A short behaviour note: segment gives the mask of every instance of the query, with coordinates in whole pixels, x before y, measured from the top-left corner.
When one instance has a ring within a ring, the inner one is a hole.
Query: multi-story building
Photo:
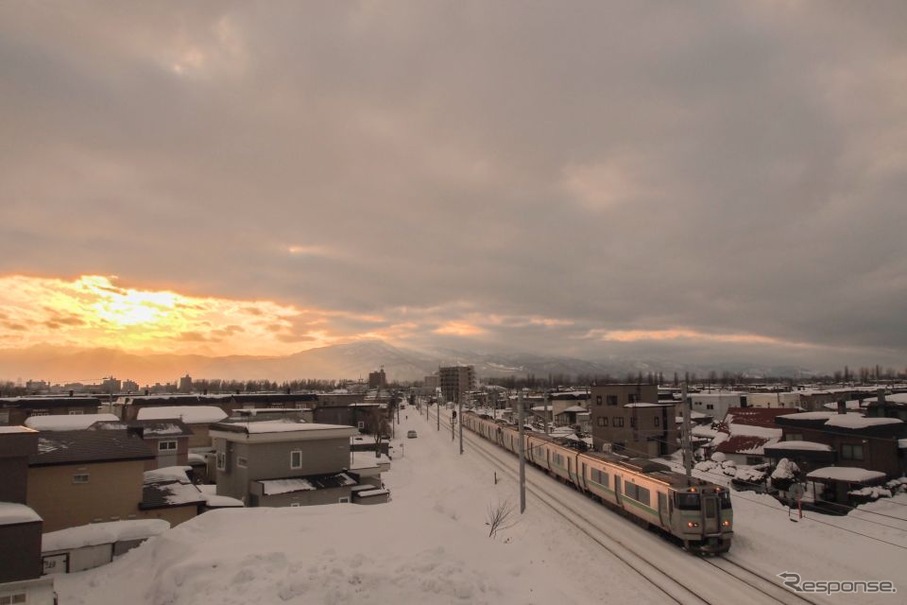
[[[369,389],[383,389],[387,387],[386,375],[383,367],[378,371],[369,373],[368,384]]]
[[[476,377],[474,367],[470,366],[461,366],[439,367],[439,384],[443,402],[466,403],[466,394],[475,389],[476,381]]]
[[[23,425],[28,418],[34,416],[61,414],[65,415],[88,414],[98,414],[101,403],[97,397],[71,397],[24,397],[4,398],[0,399],[0,426],[16,426]]]
[[[672,454],[678,447],[674,403],[658,403],[658,388],[654,385],[632,384],[610,384],[591,387],[591,403],[590,407],[594,450],[600,451],[608,444],[613,451],[631,456],[654,457]]]

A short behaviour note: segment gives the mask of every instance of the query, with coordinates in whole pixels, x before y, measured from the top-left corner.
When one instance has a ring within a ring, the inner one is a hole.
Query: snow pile
[[[64,550],[71,550],[89,546],[144,539],[161,534],[170,528],[170,522],[160,519],[143,519],[141,520],[125,520],[110,522],[96,523],[69,528],[43,534],[42,543],[42,552],[50,552]]]
[[[799,467],[793,462],[783,457],[778,463],[771,475],[771,479],[787,480],[795,478],[800,471]]]

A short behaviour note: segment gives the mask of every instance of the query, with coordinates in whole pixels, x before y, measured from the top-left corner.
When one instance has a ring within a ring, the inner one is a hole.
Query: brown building
[[[44,518],[44,531],[49,532],[94,522],[140,518],[139,507],[143,497],[143,473],[147,464],[156,458],[148,446],[139,436],[122,431],[102,431],[84,430],[43,433],[39,435],[37,452],[29,457],[27,503]]]
[[[590,408],[594,449],[599,452],[609,443],[613,451],[636,457],[653,457],[669,455],[678,449],[674,403],[658,403],[658,388],[654,385],[630,384],[609,384],[591,387]]]
[[[808,412],[779,416],[776,421],[783,431],[783,440],[772,448],[772,457],[788,457],[800,463],[799,455],[807,468],[815,468],[820,464],[831,462],[834,466],[857,468],[884,473],[887,478],[897,478],[902,472],[898,441],[904,437],[905,423],[901,419],[889,417],[866,417],[857,413],[844,413],[843,405],[839,412]],[[822,458],[809,465],[809,458],[813,451],[803,450],[801,444],[785,447],[789,441],[822,444],[830,447],[830,456],[827,450],[820,451]]]
[[[15,426],[24,425],[26,420],[33,416],[56,415],[98,414],[101,403],[97,397],[73,397],[26,397],[0,398],[0,426]]]

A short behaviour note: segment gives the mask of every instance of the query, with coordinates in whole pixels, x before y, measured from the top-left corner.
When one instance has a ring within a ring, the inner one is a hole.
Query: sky
[[[39,345],[116,347],[136,352],[281,355],[316,347],[376,338],[401,347],[530,352],[594,359],[622,356],[696,362],[760,361],[824,368],[907,365],[907,206],[902,199],[907,173],[907,9],[903,2],[506,2],[32,2],[0,2],[0,343],[11,350]]]
[[[410,409],[397,427],[396,435],[416,429],[416,439],[393,439],[391,469],[381,476],[392,495],[389,503],[369,506],[335,505],[272,509],[260,508],[211,511],[167,531],[104,567],[54,578],[59,600],[71,605],[114,605],[126,601],[140,605],[186,605],[268,603],[344,605],[366,602],[412,604],[484,603],[497,605],[619,603],[660,604],[669,599],[650,582],[582,533],[569,520],[587,519],[618,545],[616,550],[632,561],[633,553],[641,553],[649,563],[634,563],[657,583],[661,574],[646,572],[650,564],[696,590],[701,599],[673,590],[679,603],[722,602],[756,605],[770,601],[763,593],[742,589],[708,564],[531,467],[527,468],[526,509],[520,516],[515,456],[502,451],[509,473],[492,465],[466,433],[463,456],[443,423],[438,433],[434,415],[429,420]],[[902,494],[866,505],[842,518],[809,513],[793,524],[788,509],[770,496],[733,491],[735,536],[728,558],[760,574],[784,592],[779,573],[798,573],[803,581],[892,581],[898,594],[808,595],[819,605],[844,603],[886,605],[902,602],[904,553],[907,540],[907,496]],[[490,538],[489,512],[512,506],[500,530]],[[539,496],[562,498],[567,516],[556,515]],[[701,475],[711,481],[723,475]]]

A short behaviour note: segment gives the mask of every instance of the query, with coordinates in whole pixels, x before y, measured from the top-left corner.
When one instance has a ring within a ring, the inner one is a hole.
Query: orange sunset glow
[[[116,277],[85,275],[72,280],[19,276],[0,277],[0,333],[5,348],[20,348],[38,344],[117,348],[136,351],[188,353],[215,355],[245,354],[278,355],[333,343],[333,339],[321,326],[315,330],[315,325],[323,322],[323,314],[269,301],[185,296],[171,291],[153,291],[119,286]]]

